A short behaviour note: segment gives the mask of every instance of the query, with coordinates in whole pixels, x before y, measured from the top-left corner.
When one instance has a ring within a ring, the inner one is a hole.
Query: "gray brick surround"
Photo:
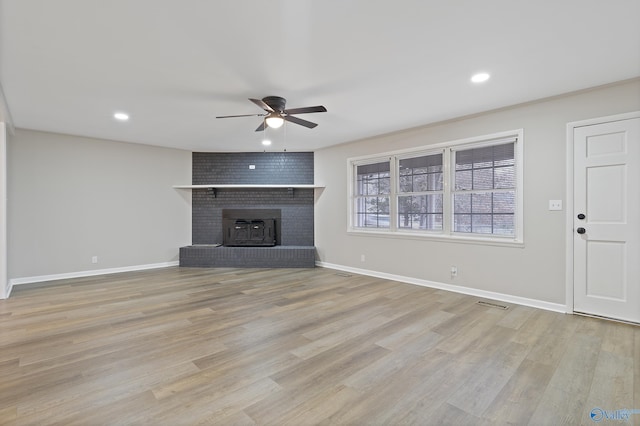
[[[198,184],[314,184],[313,152],[258,152],[256,153],[193,153],[192,162],[192,184]],[[250,169],[251,164],[256,168]]]
[[[188,246],[180,248],[180,266],[191,267],[230,267],[243,268],[247,267],[264,268],[309,268],[315,266],[315,248],[306,246],[247,247],[210,247],[202,246]]]
[[[281,209],[281,239],[279,245],[314,246],[314,189],[294,189],[292,196],[287,189],[218,189],[214,198],[213,192],[205,189],[194,189],[192,195],[192,244],[213,244],[222,243],[222,209],[231,209],[253,208],[258,209]]]
[[[309,248],[314,249],[314,190],[278,188],[266,189],[245,188],[233,189],[192,189],[192,245],[205,245],[222,244],[222,209],[279,209],[281,213],[281,239],[276,247],[281,249],[269,252],[269,247],[258,250],[249,247],[231,251],[224,247],[185,248],[180,250],[180,264],[184,266],[236,266],[240,264],[247,266],[264,267],[272,260],[273,267],[309,267]],[[313,152],[257,152],[253,153],[193,153],[192,166],[192,184],[276,184],[281,185],[314,184]],[[282,250],[289,245],[296,250]],[[202,250],[213,251],[206,254]],[[216,260],[210,256],[221,258]]]

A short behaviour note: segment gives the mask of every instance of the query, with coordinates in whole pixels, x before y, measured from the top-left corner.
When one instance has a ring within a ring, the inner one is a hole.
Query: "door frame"
[[[7,165],[8,167],[7,152],[6,125],[2,120],[0,110],[0,300],[8,298],[10,291],[8,287],[8,275],[7,270],[8,258],[7,247],[8,249],[7,224],[7,193],[8,189],[7,180]]]
[[[566,289],[565,303],[566,307],[566,313],[574,314],[574,237],[573,232],[575,211],[574,206],[574,129],[581,127],[631,119],[640,118],[640,111],[634,112],[626,113],[571,122],[567,123],[566,128],[566,211],[565,215],[566,251],[566,259],[565,263],[566,267],[565,277]]]

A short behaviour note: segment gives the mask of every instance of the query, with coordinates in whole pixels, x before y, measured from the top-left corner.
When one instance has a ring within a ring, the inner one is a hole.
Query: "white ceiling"
[[[260,117],[216,119],[217,115],[262,113],[258,107],[246,99],[275,95],[286,97],[290,108],[323,104],[329,112],[298,116],[320,124],[314,130],[291,124],[282,129],[266,131],[274,143],[269,150],[310,150],[640,76],[640,0],[448,0],[314,0],[0,0],[0,83],[15,127],[87,136],[200,151],[260,151],[263,134],[254,131],[260,123]],[[478,71],[488,71],[492,78],[483,85],[473,85],[468,79]],[[131,116],[129,123],[116,122],[111,115],[116,111],[127,111]]]

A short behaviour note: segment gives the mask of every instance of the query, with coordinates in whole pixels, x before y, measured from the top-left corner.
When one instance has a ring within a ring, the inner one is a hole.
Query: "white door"
[[[574,216],[573,220],[574,286],[574,311],[584,313],[640,323],[640,118],[623,120],[574,128]]]

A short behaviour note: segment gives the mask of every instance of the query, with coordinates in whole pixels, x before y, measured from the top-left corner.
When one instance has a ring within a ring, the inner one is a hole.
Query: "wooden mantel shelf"
[[[209,188],[218,189],[223,189],[232,188],[240,189],[244,188],[249,189],[261,189],[284,188],[299,188],[304,189],[325,188],[322,186],[311,184],[206,184],[204,185],[174,185],[173,188],[180,189],[205,189]]]

